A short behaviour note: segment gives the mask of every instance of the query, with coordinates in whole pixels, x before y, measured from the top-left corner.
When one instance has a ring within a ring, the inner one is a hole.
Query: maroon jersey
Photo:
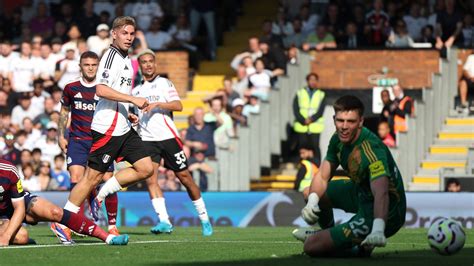
[[[0,217],[8,216],[12,214],[14,209],[13,208],[12,201],[23,200],[24,193],[21,182],[19,178],[18,171],[16,167],[8,161],[0,159]]]

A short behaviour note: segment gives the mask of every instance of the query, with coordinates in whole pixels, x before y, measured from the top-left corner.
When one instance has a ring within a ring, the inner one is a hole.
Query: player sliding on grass
[[[406,205],[405,193],[402,178],[389,150],[373,133],[363,126],[364,106],[358,98],[353,96],[343,96],[336,101],[334,105],[335,113],[334,120],[336,132],[331,138],[325,160],[321,164],[320,171],[314,176],[310,187],[306,191],[307,204],[302,211],[302,217],[307,223],[312,225],[318,222],[323,230],[315,231],[300,229],[294,231],[294,236],[304,242],[304,252],[310,256],[365,256],[370,255],[374,247],[384,247],[387,242],[386,238],[395,234],[403,225],[405,221]],[[338,208],[355,214],[348,222],[337,225],[334,224],[333,208]],[[344,180],[330,181],[336,169],[340,164],[348,174],[351,180]]]
[[[128,51],[134,41],[136,25],[132,17],[123,16],[116,18],[113,22],[112,32],[113,42],[109,49],[105,52],[100,61],[98,71],[98,79],[96,87],[96,95],[100,97],[96,107],[91,125],[92,143],[88,159],[88,168],[86,174],[72,190],[64,209],[78,214],[81,205],[85,199],[102,179],[107,170],[114,160],[121,161],[122,159],[131,163],[132,167],[120,170],[101,187],[96,199],[91,202],[92,214],[97,221],[99,207],[105,196],[118,191],[122,188],[149,177],[154,173],[151,159],[146,152],[140,136],[131,127],[128,110],[131,103],[141,109],[148,106],[148,101],[142,97],[134,97],[130,95],[132,87],[133,71],[131,61],[128,55]]]
[[[157,177],[159,164],[163,157],[165,167],[174,171],[181,182],[186,188],[191,199],[198,213],[202,227],[202,235],[207,236],[212,235],[213,231],[199,187],[194,182],[188,168],[186,155],[183,150],[183,145],[181,140],[178,136],[178,132],[172,118],[172,111],[182,111],[182,105],[180,98],[176,89],[171,81],[163,77],[159,77],[156,71],[155,53],[148,49],[139,54],[138,59],[141,72],[145,80],[132,91],[132,95],[139,97],[146,97],[150,105],[142,110],[137,110],[139,117],[138,131],[153,162],[154,174],[147,181],[148,188],[153,207],[158,214],[161,222],[150,230],[154,233],[170,233],[173,229],[168,217],[162,191],[159,186]]]
[[[97,225],[80,214],[76,214],[60,208],[47,200],[30,194],[24,191],[15,166],[9,162],[4,160],[0,160],[0,246],[6,246],[10,244],[27,244],[29,239],[27,230],[21,226],[23,222],[29,224],[34,225],[40,222],[56,222],[65,225],[78,233],[96,237],[110,245],[126,245],[128,242],[128,235],[115,236],[104,231]],[[61,234],[57,237],[66,237]],[[61,233],[61,229],[56,230]]]

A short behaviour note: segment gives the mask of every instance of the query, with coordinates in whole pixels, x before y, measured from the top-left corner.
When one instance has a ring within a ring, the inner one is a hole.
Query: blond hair
[[[136,28],[136,23],[134,18],[130,16],[120,16],[116,18],[115,18],[113,22],[112,29],[115,29],[126,25],[130,25]]]

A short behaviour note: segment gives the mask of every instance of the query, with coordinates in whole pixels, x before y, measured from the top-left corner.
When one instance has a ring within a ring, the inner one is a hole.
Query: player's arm
[[[140,97],[136,97],[126,94],[119,92],[104,84],[97,84],[96,89],[96,95],[99,97],[114,101],[121,102],[131,103],[135,105],[140,108],[144,108],[144,107],[148,106],[148,101],[144,98]]]
[[[21,225],[24,219],[26,214],[24,201],[22,196],[21,198],[17,199],[12,199],[12,203],[14,210],[13,214],[10,220],[6,229],[0,237],[0,246],[7,246],[10,242],[15,236]]]
[[[59,144],[61,149],[66,153],[67,152],[67,148],[68,140],[65,138],[65,134],[69,119],[70,107],[66,106],[63,104],[61,108],[61,112],[60,113],[58,129],[59,139]]]
[[[170,111],[174,112],[175,111],[179,112],[182,111],[183,107],[181,101],[179,100],[173,100],[175,101],[167,102],[158,102],[150,104],[145,110],[145,112],[148,111],[150,111],[156,108]]]

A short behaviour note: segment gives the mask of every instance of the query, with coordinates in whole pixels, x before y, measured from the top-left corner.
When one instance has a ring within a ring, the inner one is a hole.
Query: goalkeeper
[[[304,252],[310,256],[369,256],[375,247],[384,247],[387,242],[386,238],[395,234],[405,223],[406,203],[404,188],[402,178],[388,148],[382,142],[379,138],[363,126],[363,120],[364,106],[358,98],[353,96],[343,96],[336,101],[334,105],[335,113],[334,120],[336,132],[331,138],[325,160],[321,164],[320,171],[313,177],[311,185],[305,194],[307,198],[307,204],[302,211],[302,217],[307,223],[312,225],[318,222],[323,230],[316,231],[299,229],[293,232],[294,236],[304,242]],[[356,214],[348,221],[338,225],[334,224],[333,208],[337,208]],[[330,181],[336,169],[340,164],[347,173],[351,180],[344,180]]]

